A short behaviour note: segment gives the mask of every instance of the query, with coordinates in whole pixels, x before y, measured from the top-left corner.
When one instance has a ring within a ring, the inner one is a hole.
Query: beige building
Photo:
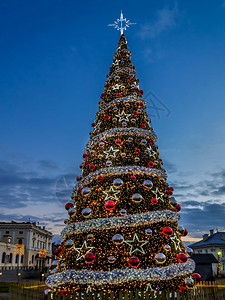
[[[38,226],[36,223],[24,222],[0,222],[0,270],[10,270],[19,268],[22,269],[37,269],[41,270],[50,267],[51,263],[52,249],[52,233],[45,229],[45,227]]]

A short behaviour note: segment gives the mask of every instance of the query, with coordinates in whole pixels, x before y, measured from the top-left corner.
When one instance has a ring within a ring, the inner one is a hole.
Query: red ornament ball
[[[181,210],[181,207],[178,203],[175,208],[175,211],[178,212]]]
[[[152,198],[151,201],[152,204],[157,204],[158,200],[156,198]]]
[[[102,176],[98,176],[97,179],[98,182],[102,182],[103,181],[103,177]]]
[[[131,77],[129,76],[128,75],[126,79],[128,80],[126,81],[129,81],[131,80]]]
[[[173,193],[173,191],[169,189],[167,192],[167,194],[171,196]]]
[[[100,97],[102,100],[105,96],[105,94],[103,92]]]
[[[105,209],[109,211],[112,211],[115,207],[115,202],[110,200],[106,202],[105,205]]]
[[[60,256],[60,255],[64,250],[64,248],[60,246],[61,247],[59,247],[54,251],[55,255]]]
[[[144,106],[143,102],[136,102],[136,105],[140,107],[143,107]]]
[[[83,157],[84,159],[87,158],[88,155],[86,154],[87,153],[83,154]]]
[[[92,169],[92,172],[95,168],[95,165],[93,164],[92,163],[89,167],[91,171]]]
[[[174,191],[174,188],[173,187],[169,187],[169,190]]]
[[[140,81],[138,78],[137,80],[138,84]]]
[[[82,180],[81,179],[80,176],[77,176],[76,179],[78,181]]]
[[[155,166],[154,165],[154,162],[150,161],[149,163],[148,161],[148,166],[151,167]]]
[[[119,139],[118,138],[115,142],[115,144],[119,146],[120,144],[121,146],[122,141]]]
[[[151,139],[149,142],[151,143],[149,144],[154,144],[154,140]]]
[[[142,96],[144,94],[143,90],[139,90],[139,94]]]
[[[173,233],[173,229],[172,228],[167,226],[168,227],[164,227],[162,231],[162,233],[166,236],[171,236]]]
[[[72,207],[73,207],[73,204],[71,203],[66,203],[65,205],[65,209],[68,210]]]
[[[133,268],[137,268],[140,264],[140,259],[136,257],[130,257],[128,262],[129,266]]]
[[[136,176],[132,175],[131,178],[131,180],[136,180]]]
[[[185,291],[186,291],[186,287],[182,286],[179,287],[179,292],[181,292],[181,293]]]
[[[135,150],[135,153],[139,153],[140,151],[139,147],[138,149],[137,147]]]
[[[144,130],[146,127],[146,125],[145,124],[141,124],[141,126]]]
[[[138,112],[137,111],[133,111],[133,115],[138,115]]]
[[[85,161],[85,165],[88,165],[90,163],[87,161]]]
[[[188,231],[185,227],[184,234],[183,232],[182,236],[187,236],[188,235]]]
[[[95,123],[92,123],[91,126],[94,127],[95,125]]]
[[[135,69],[135,66],[133,66],[133,69]]]
[[[88,263],[94,263],[95,259],[96,261],[96,257],[92,252],[91,254],[90,252],[86,254],[84,258],[86,263],[90,264]]]
[[[195,282],[196,283],[201,281],[201,275],[197,273],[193,273],[192,276]]]
[[[177,255],[177,259],[179,263],[185,263],[186,262],[188,257],[187,256],[185,253],[180,253]]]
[[[109,119],[109,115],[105,115],[104,117],[107,121]]]
[[[104,85],[106,86],[104,87],[109,87],[111,85],[108,83]]]
[[[117,93],[116,96],[116,97],[120,98],[118,97],[121,97],[121,93]]]

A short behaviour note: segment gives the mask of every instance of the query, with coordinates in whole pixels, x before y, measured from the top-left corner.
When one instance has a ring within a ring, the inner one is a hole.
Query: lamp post
[[[220,276],[221,274],[221,251],[219,251],[218,253],[217,251],[218,259],[218,264],[217,275]]]

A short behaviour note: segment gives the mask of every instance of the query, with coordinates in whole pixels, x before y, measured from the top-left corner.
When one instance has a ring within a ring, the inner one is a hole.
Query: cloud
[[[155,22],[150,22],[145,24],[141,26],[141,31],[140,29],[139,36],[143,39],[150,38],[154,38],[156,37],[163,32],[167,30],[175,28],[177,23],[176,20],[178,15],[178,11],[177,4],[175,4],[173,8],[165,7],[162,9],[157,11],[156,19]]]

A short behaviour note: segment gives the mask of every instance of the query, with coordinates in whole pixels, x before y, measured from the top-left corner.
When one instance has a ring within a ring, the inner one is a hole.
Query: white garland
[[[100,107],[97,113],[96,114],[96,119],[98,115],[102,113],[108,108],[114,104],[120,103],[123,102],[128,102],[126,103],[133,102],[142,102],[145,106],[146,102],[142,97],[140,97],[132,95],[129,96],[117,98],[111,101]]]
[[[137,174],[143,174],[143,173],[148,175],[157,176],[165,179],[167,174],[163,171],[158,169],[144,167],[142,166],[118,166],[116,167],[110,167],[102,169],[100,169],[94,172],[89,174],[76,184],[73,191],[73,194],[76,194],[78,189],[83,188],[84,185],[88,185],[91,181],[95,179],[99,176],[108,175],[119,175],[128,174],[130,173],[134,175]]]
[[[80,222],[72,223],[66,226],[61,233],[63,239],[65,236],[70,234],[85,233],[94,230],[102,230],[106,229],[117,228],[127,226],[136,226],[152,224],[156,222],[168,221],[177,222],[180,220],[180,215],[176,212],[169,210],[162,211],[156,211],[148,212],[137,214],[123,216],[107,218],[101,218],[88,220],[84,222]]]
[[[195,267],[195,263],[192,259],[188,259],[187,263],[181,263],[173,264],[168,266],[145,269],[135,269],[131,268],[121,269],[117,269],[110,271],[101,271],[79,270],[68,270],[52,275],[47,278],[46,283],[49,287],[56,287],[67,283],[85,285],[93,284],[98,285],[114,284],[118,284],[135,281],[165,280],[171,279],[176,277],[190,274],[194,271]]]
[[[131,128],[115,128],[107,130],[95,136],[89,140],[85,148],[85,154],[90,149],[97,143],[98,143],[103,139],[109,138],[115,136],[115,139],[117,135],[121,136],[125,135],[134,136],[141,136],[149,138],[153,140],[155,144],[157,137],[153,130],[149,130],[133,127],[129,127]]]

